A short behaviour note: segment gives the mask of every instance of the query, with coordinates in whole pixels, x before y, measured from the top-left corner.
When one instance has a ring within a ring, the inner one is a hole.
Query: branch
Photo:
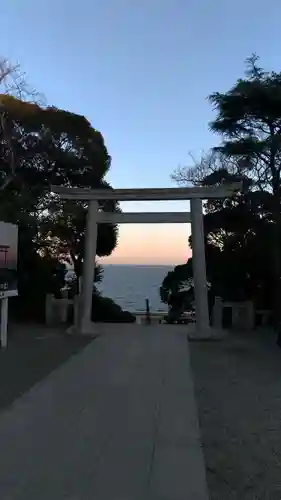
[[[204,153],[199,161],[195,159],[190,155],[193,161],[193,166],[178,167],[171,175],[171,179],[175,182],[180,185],[186,185],[190,184],[200,186],[205,178],[218,171],[225,170],[229,172],[235,174],[237,171],[237,166],[232,160],[230,163],[229,159],[219,152],[211,150],[210,152]]]
[[[0,190],[4,190],[7,186],[13,179],[15,175],[16,166],[14,150],[13,148],[11,136],[8,132],[6,126],[7,118],[5,110],[0,100],[0,120],[4,141],[6,142],[8,149],[8,160],[10,171],[10,173],[6,178],[4,182],[0,187]]]
[[[19,99],[31,102],[39,102],[40,99],[43,104],[42,96],[39,100],[39,94],[33,89],[27,85],[25,75],[20,69],[19,65],[13,65],[6,59],[0,56],[0,93],[6,95],[11,95]],[[0,191],[3,191],[10,183],[14,178],[16,174],[16,158],[13,145],[12,134],[13,123],[9,121],[9,115],[3,99],[0,98],[0,122],[2,137],[1,139],[7,150],[7,159],[9,167],[9,171],[0,187]]]
[[[0,58],[0,84],[4,83],[9,75],[13,74],[19,68],[16,66],[12,66],[6,59],[2,58]]]
[[[11,95],[25,101],[36,103],[43,105],[45,104],[45,97],[28,84],[26,78],[26,74],[20,70],[20,64],[14,65],[4,58],[0,56],[0,93]]]

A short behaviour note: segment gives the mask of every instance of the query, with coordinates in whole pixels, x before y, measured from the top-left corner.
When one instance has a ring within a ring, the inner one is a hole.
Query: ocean
[[[167,272],[173,269],[173,266],[137,265],[108,265],[103,265],[104,272],[102,282],[97,286],[103,295],[111,298],[124,309],[130,311],[141,311],[145,310],[145,298],[149,299],[151,310],[167,311],[167,306],[161,302],[160,298],[159,289]]]

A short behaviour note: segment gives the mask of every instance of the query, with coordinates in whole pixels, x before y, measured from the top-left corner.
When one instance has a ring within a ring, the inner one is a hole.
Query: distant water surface
[[[173,266],[133,265],[103,265],[104,271],[102,283],[98,285],[99,290],[106,296],[110,297],[123,308],[130,311],[145,310],[145,299],[148,298],[150,302],[151,310],[167,310],[167,306],[160,301],[159,289],[167,272],[173,269]]]

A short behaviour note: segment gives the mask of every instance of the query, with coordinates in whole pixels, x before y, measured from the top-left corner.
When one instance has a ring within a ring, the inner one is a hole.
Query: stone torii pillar
[[[79,298],[78,319],[78,327],[81,333],[87,333],[91,322],[93,289],[95,272],[95,263],[97,243],[97,235],[98,225],[97,221],[98,209],[98,204],[97,200],[90,200],[89,202],[86,225],[84,254],[81,293]]]
[[[208,332],[209,328],[209,316],[208,293],[206,275],[205,243],[204,238],[203,216],[202,205],[202,200],[199,198],[190,199],[191,211],[192,245],[193,282],[194,283],[195,299],[196,321],[196,329],[202,335],[203,332]]]
[[[209,187],[141,189],[105,189],[93,190],[85,188],[71,188],[60,186],[51,186],[51,192],[61,195],[62,199],[87,201],[89,204],[85,237],[85,250],[84,255],[82,288],[80,296],[78,331],[83,334],[92,333],[91,317],[93,288],[95,269],[95,262],[97,239],[98,223],[167,223],[171,222],[178,223],[184,223],[191,222],[193,247],[192,251],[193,265],[193,274],[195,293],[196,317],[196,326],[197,334],[205,337],[209,329],[209,319],[208,296],[206,274],[205,249],[202,204],[202,200],[213,198],[224,198],[232,195],[241,189],[241,183],[232,183],[234,184]],[[131,201],[178,200],[187,200],[191,201],[191,212],[147,213],[131,213],[103,212],[99,210],[99,200]]]

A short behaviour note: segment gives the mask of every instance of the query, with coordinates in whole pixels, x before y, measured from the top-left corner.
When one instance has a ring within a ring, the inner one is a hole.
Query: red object
[[[5,267],[7,264],[7,254],[10,247],[9,245],[0,245],[0,253],[4,253],[4,257]]]

